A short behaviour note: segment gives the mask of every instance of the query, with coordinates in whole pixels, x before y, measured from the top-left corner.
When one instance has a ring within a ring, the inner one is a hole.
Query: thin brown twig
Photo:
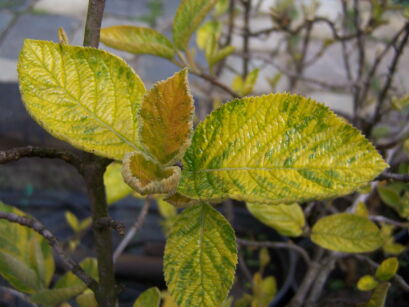
[[[396,181],[409,182],[409,174],[401,174],[386,172],[384,172],[374,179],[374,180],[379,181],[385,180],[390,181]]]
[[[94,291],[98,291],[98,284],[96,280],[91,277],[72,259],[66,255],[61,245],[55,236],[41,223],[35,219],[11,213],[5,212],[0,212],[0,219],[4,219],[14,223],[16,223],[29,228],[40,234],[41,236],[45,238],[50,245],[59,257],[67,271],[70,271],[74,274],[81,280],[91,289]]]

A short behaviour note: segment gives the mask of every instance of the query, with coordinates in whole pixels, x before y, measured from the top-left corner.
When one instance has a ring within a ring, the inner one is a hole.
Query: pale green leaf
[[[253,90],[255,84],[256,84],[258,77],[259,73],[259,69],[254,69],[248,74],[244,82],[243,86],[243,90],[241,94],[243,96],[250,94]]]
[[[54,273],[55,267],[52,251],[46,240],[39,234],[30,228],[1,219],[0,222],[0,275],[5,279],[17,290],[26,293],[33,293],[48,286]],[[0,211],[23,216],[27,216],[23,212],[13,207],[4,204],[0,201]]]
[[[191,306],[200,307],[210,307],[219,306],[227,296],[233,282],[237,260],[237,251],[234,230],[224,217],[210,205],[201,203],[185,209],[177,218],[173,225],[165,247],[164,265],[165,279],[169,290],[176,303],[181,307]]]
[[[182,176],[178,189],[180,193],[191,198],[209,200],[231,198],[251,202],[276,204],[307,201],[314,199],[325,199],[350,193],[375,178],[387,165],[372,145],[361,133],[332,112],[327,107],[312,100],[297,95],[281,94],[271,94],[266,96],[237,99],[224,105],[209,115],[205,121],[199,124],[194,133],[191,145],[184,155]]]
[[[194,111],[193,98],[190,93],[188,82],[188,72],[186,68],[165,80],[157,83],[148,91],[143,100],[138,118],[140,123],[139,133],[141,142],[143,146],[151,156],[163,165],[172,165],[182,157],[186,149],[190,144],[193,125],[193,117]]]
[[[374,289],[378,284],[378,283],[374,278],[374,277],[370,275],[366,275],[362,277],[358,280],[357,287],[360,291],[369,291]]]
[[[283,204],[273,205],[253,203],[246,203],[247,208],[251,214],[264,224],[276,230],[281,234],[287,236],[291,236],[296,237],[301,235],[305,224],[305,220],[303,211],[301,207],[296,203],[290,204]]]
[[[141,152],[134,151],[125,155],[122,167],[122,174],[125,182],[137,192],[143,195],[158,194],[171,194],[175,191],[180,178],[181,169],[177,166],[163,167],[149,156]]]
[[[356,207],[355,211],[355,215],[356,214],[363,217],[367,218],[369,214],[368,211],[368,210],[364,202],[359,202]]]
[[[235,49],[235,47],[233,46],[227,46],[220,50],[219,50],[214,54],[212,56],[210,60],[210,64],[213,65],[217,63],[233,53],[234,53]]]
[[[65,218],[68,224],[74,232],[78,232],[80,228],[80,223],[78,219],[72,212],[68,211],[66,211],[65,214]]]
[[[358,215],[346,213],[341,213],[325,217],[320,219],[312,228],[311,240],[321,247],[336,251],[342,252],[357,253],[370,252],[375,250],[383,245],[383,238],[379,229],[373,222],[366,218]]]
[[[175,16],[173,24],[173,39],[176,47],[182,50],[187,50],[190,38],[192,33],[196,31],[200,24],[209,12],[214,6],[218,0],[182,0],[180,3]]]
[[[139,296],[135,302],[134,301],[133,307],[159,307],[160,302],[161,298],[161,294],[158,288],[157,287],[153,287],[146,290]]]
[[[389,283],[383,282],[385,283],[380,283],[375,289],[372,294],[370,300],[366,303],[365,307],[384,307],[388,291],[390,287],[390,283]]]
[[[171,42],[164,35],[153,29],[143,27],[139,27],[127,25],[121,25],[119,26],[113,26],[101,29],[101,42],[110,47],[136,54],[150,54],[166,58],[171,60],[175,55],[175,50]]]
[[[376,278],[381,281],[386,281],[392,278],[396,273],[399,267],[399,263],[397,258],[396,257],[392,257],[387,259],[383,261],[377,269],[375,275]]]
[[[270,261],[271,260],[269,252],[267,248],[264,247],[260,249],[259,255],[260,267],[264,270],[265,267]]]
[[[121,172],[122,167],[121,163],[113,162],[107,168],[104,174],[104,182],[106,194],[107,202],[109,204],[116,202],[129,195],[132,193],[132,189],[124,182]]]
[[[104,51],[92,48],[57,44],[51,42],[31,40],[26,39],[20,55],[18,66],[20,89],[25,106],[34,119],[44,128],[54,136],[70,143],[78,148],[114,159],[121,160],[125,153],[140,149],[137,130],[137,113],[145,91],[143,83],[133,70],[120,58]]]
[[[216,6],[215,5],[215,10],[216,16],[217,16],[221,15],[225,13],[229,7],[229,3],[232,1],[226,0],[218,0]]]
[[[88,289],[83,292],[83,293],[76,297],[76,301],[79,306],[82,307],[98,307],[94,293],[89,289]]]
[[[273,300],[277,290],[276,280],[273,276],[269,276],[263,279],[260,274],[261,273],[256,273],[253,277],[253,296],[252,307],[268,307],[269,303]]]
[[[220,21],[211,20],[206,22],[205,22],[198,30],[196,34],[196,43],[201,50],[205,50],[208,46],[209,40],[214,39],[216,42],[220,36],[222,28],[222,25]]]

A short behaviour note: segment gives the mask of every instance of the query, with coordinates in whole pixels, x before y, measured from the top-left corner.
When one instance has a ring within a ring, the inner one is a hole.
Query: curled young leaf
[[[150,54],[166,58],[172,60],[175,54],[175,50],[171,42],[162,34],[154,30],[149,28],[126,25],[119,26],[113,26],[101,29],[101,42],[110,47],[136,54]]]
[[[93,48],[81,47],[27,39],[20,54],[18,66],[20,88],[25,105],[30,114],[40,125],[54,136],[70,143],[75,147],[107,157],[118,160],[122,159],[125,153],[140,149],[137,130],[137,113],[145,91],[144,84],[131,68],[120,58],[107,52]]]
[[[247,97],[229,102],[211,113],[195,130],[191,145],[184,155],[182,177],[177,191],[190,198],[211,200],[229,198],[251,202],[277,204],[329,198],[350,193],[377,176],[387,165],[371,143],[358,131],[323,105],[301,96],[277,93],[259,97]]]
[[[158,194],[171,194],[175,191],[180,178],[180,168],[176,166],[167,167],[163,167],[150,157],[141,152],[132,152],[125,155],[122,167],[122,174],[124,179],[127,184],[139,193],[143,195]]]
[[[355,214],[341,213],[325,217],[320,219],[312,228],[311,240],[315,243],[320,246],[334,251],[354,253],[370,252],[375,250],[382,246],[384,241],[379,228],[367,218]]]
[[[141,142],[144,147],[157,161],[163,165],[171,165],[181,158],[190,144],[193,124],[193,116],[194,110],[193,99],[190,93],[187,76],[188,72],[186,68],[165,80],[157,83],[148,91],[143,100],[138,119],[140,123],[139,135]]]
[[[172,226],[166,245],[164,259],[164,270],[166,283],[172,296],[179,307],[195,306],[200,307],[210,307],[219,306],[227,296],[229,290],[232,286],[237,262],[237,249],[234,231],[226,219],[210,205],[202,203],[188,208],[178,215]]]

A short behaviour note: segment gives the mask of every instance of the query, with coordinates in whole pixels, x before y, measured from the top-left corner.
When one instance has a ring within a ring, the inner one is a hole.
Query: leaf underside
[[[58,44],[50,42],[26,39],[20,55],[18,66],[20,88],[25,105],[30,114],[40,125],[54,136],[70,143],[78,148],[120,161],[125,153],[140,149],[137,130],[137,113],[145,91],[143,82],[123,60],[116,56],[98,49]]]
[[[203,122],[199,124],[194,133],[191,145],[186,152],[183,162],[184,167],[178,191],[188,197],[206,200],[230,198],[252,202],[276,204],[306,201],[313,199],[324,199],[349,193],[376,177],[387,165],[369,141],[358,131],[323,105],[301,96],[277,93],[259,97],[248,97],[231,101],[215,111]]]
[[[169,290],[176,303],[181,307],[193,306],[202,307],[206,306],[210,307],[219,306],[226,297],[233,282],[237,260],[237,251],[234,230],[221,214],[208,204],[198,204],[184,210],[174,222],[166,244],[164,262],[165,279]]]

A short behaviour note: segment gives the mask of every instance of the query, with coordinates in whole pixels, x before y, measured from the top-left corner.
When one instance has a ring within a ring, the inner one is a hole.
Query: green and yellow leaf
[[[295,237],[300,236],[303,232],[303,228],[305,225],[305,221],[304,214],[302,209],[299,205],[295,203],[291,204],[283,204],[273,205],[253,203],[246,203],[247,208],[251,214],[264,224],[276,230],[281,234],[285,236],[291,236]]]
[[[360,253],[374,251],[383,245],[384,240],[378,227],[367,218],[354,214],[344,213],[340,213],[329,216],[320,219],[312,228],[311,240],[318,245],[324,248],[339,252]]]
[[[76,297],[76,301],[79,306],[80,307],[98,307],[94,293],[89,289],[86,289],[83,293]]]
[[[229,223],[219,212],[209,205],[202,203],[185,209],[177,218],[172,228],[165,247],[164,265],[165,279],[169,290],[176,303],[181,307],[191,306],[200,307],[210,307],[219,306],[227,296],[229,290],[232,286],[237,262],[237,250],[234,231]]]
[[[190,93],[187,76],[188,72],[186,68],[181,71],[176,73],[168,79],[157,83],[154,86],[145,96],[140,111],[139,116],[140,128],[139,132],[141,143],[151,156],[155,158],[161,165],[171,165],[181,158],[190,144],[193,124],[193,115],[194,111],[193,98]]]
[[[205,50],[207,47],[209,40],[214,38],[217,42],[217,40],[220,36],[222,28],[222,25],[220,21],[212,20],[205,22],[198,30],[196,34],[196,43],[201,50]]]
[[[374,289],[378,284],[378,283],[374,278],[374,277],[370,275],[366,275],[362,277],[358,280],[357,287],[360,291],[370,291]]]
[[[122,167],[121,163],[113,162],[107,168],[104,174],[104,182],[107,201],[108,205],[114,203],[131,194],[133,190],[125,183],[121,173]]]
[[[125,25],[121,25],[119,26],[113,26],[101,29],[101,42],[110,47],[136,54],[149,54],[158,56],[172,60],[174,57],[176,52],[171,42],[167,38],[167,37],[155,30],[150,28]]]
[[[54,273],[55,267],[52,251],[46,240],[39,234],[30,228],[1,219],[0,222],[0,275],[5,279],[18,291],[31,294],[37,291],[47,288]],[[0,211],[14,214],[22,216],[28,216],[21,211],[13,207],[6,205],[0,201]]]
[[[164,198],[164,200],[171,204],[177,208],[185,208],[191,205],[201,202],[196,199],[192,199],[185,196],[177,192],[173,194]]]
[[[276,204],[298,202],[316,199],[325,199],[350,193],[375,178],[387,165],[369,141],[361,133],[332,112],[327,107],[312,100],[297,95],[281,94],[271,94],[266,96],[237,99],[226,104],[212,113],[195,130],[191,145],[186,152],[183,161],[184,166],[178,192],[190,198],[209,200],[231,198],[251,202]]]
[[[374,290],[369,301],[363,306],[367,307],[384,307],[388,291],[390,287],[390,283],[387,282],[383,282],[378,285]]]
[[[171,194],[175,191],[180,178],[180,168],[176,166],[163,167],[150,157],[144,153],[135,151],[125,155],[122,167],[122,174],[125,182],[137,192],[143,195],[158,194]]]
[[[125,153],[140,149],[137,130],[137,113],[145,91],[144,84],[131,68],[120,58],[105,51],[87,47],[80,47],[26,39],[19,58],[18,67],[20,88],[25,106],[33,118],[44,128],[54,136],[70,143],[78,148],[121,161]]]
[[[368,210],[364,202],[359,202],[356,207],[355,211],[355,215],[356,214],[363,217],[368,218],[369,212],[368,214]]]
[[[396,274],[399,267],[399,263],[397,258],[396,257],[392,257],[383,261],[377,269],[375,275],[376,278],[381,281],[386,281],[390,279]]]
[[[274,277],[269,276],[263,279],[259,272],[254,274],[253,279],[253,294],[252,307],[268,307],[270,302],[272,301],[276,293],[277,289],[276,281]]]
[[[181,50],[187,50],[190,38],[192,34],[196,31],[200,24],[209,12],[214,6],[218,0],[182,0],[180,3],[175,16],[173,24],[173,39],[176,46],[178,48]]]
[[[153,287],[146,290],[141,294],[140,295],[135,302],[134,301],[133,307],[159,307],[161,299],[161,294],[158,288],[157,287]]]
[[[78,232],[80,229],[80,223],[78,219],[72,212],[68,211],[66,211],[65,214],[65,218],[68,224],[74,232]]]

